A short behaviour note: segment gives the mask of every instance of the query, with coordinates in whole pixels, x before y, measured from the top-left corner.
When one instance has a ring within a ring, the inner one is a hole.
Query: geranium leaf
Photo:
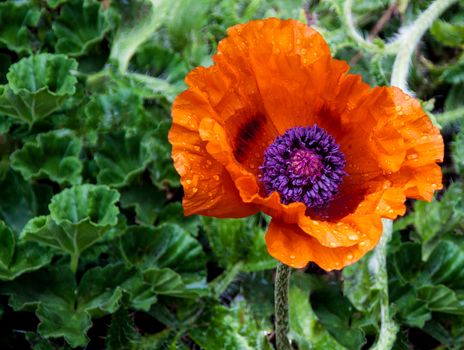
[[[41,16],[41,12],[39,8],[35,6],[32,2],[27,1],[23,2],[4,2],[0,4],[0,42],[6,45],[11,50],[23,54],[25,53],[30,54],[36,47],[39,43],[33,39],[33,35],[29,28],[37,26]]]
[[[126,187],[121,190],[121,206],[124,208],[134,207],[138,223],[141,223],[150,225],[154,223],[156,219],[162,210],[165,203],[164,193],[160,191],[150,183],[142,183],[140,184],[134,184],[129,187]]]
[[[423,286],[417,289],[417,297],[422,301],[427,303],[427,307],[432,311],[458,315],[464,316],[464,293],[458,293],[443,285],[426,285],[428,286]]]
[[[265,234],[264,230],[259,226],[259,217],[243,219],[217,219],[203,218],[204,225],[209,241],[221,267],[227,268],[239,262],[243,262],[243,269],[248,272],[270,269],[274,268],[278,262],[268,254],[264,238]]]
[[[120,301],[124,293],[128,294],[130,305],[134,308],[148,311],[151,305],[156,302],[157,298],[152,285],[145,283],[142,275],[136,268],[126,268],[122,263],[106,265],[105,267],[96,267],[89,270],[84,274],[79,284],[77,291],[77,307],[88,312],[94,317],[99,317],[105,314],[112,313],[118,309]]]
[[[196,298],[207,293],[207,290],[204,285],[197,285],[187,286],[184,282],[180,274],[169,268],[164,268],[160,269],[156,268],[151,268],[144,271],[143,275],[146,282],[153,287],[154,290],[157,294],[162,295],[185,298]]]
[[[15,248],[15,235],[11,230],[4,222],[0,220],[0,271],[3,269],[8,269],[9,266],[12,260]]]
[[[119,193],[104,186],[98,186],[86,184],[73,187],[65,190],[53,197],[49,207],[51,215],[37,217],[29,221],[21,234],[21,239],[39,242],[53,247],[70,255],[72,259],[72,264],[76,264],[79,257],[82,252],[100,239],[109,229],[117,224],[118,209],[115,204],[119,198]],[[77,267],[72,265],[72,269]]]
[[[453,24],[440,20],[435,20],[430,30],[432,34],[435,38],[437,40],[443,44],[449,46],[458,46],[464,44],[464,24]]]
[[[77,68],[77,63],[74,59],[70,59],[63,55],[58,55],[44,53],[24,58],[11,66],[7,75],[8,85],[0,86],[0,112],[8,115],[19,121],[27,123],[31,125],[38,120],[47,116],[57,110],[65,103],[66,99],[75,93],[75,87],[77,80],[74,75],[74,72]]]
[[[32,186],[24,180],[20,174],[10,170],[6,174],[4,179],[0,183],[0,219],[4,220],[17,234],[21,231],[26,223],[32,218],[39,214],[39,204],[36,195]]]
[[[138,226],[130,227],[121,238],[120,246],[125,260],[131,265],[137,266],[144,271],[154,268],[163,268],[168,267],[174,269],[182,278],[185,285],[190,288],[206,288],[205,281],[205,255],[201,246],[196,239],[191,236],[183,229],[177,225],[171,224],[164,224],[158,227],[150,227]]]
[[[199,327],[190,327],[189,334],[195,342],[204,350],[229,349],[258,350],[271,350],[272,348],[265,335],[262,329],[259,328],[253,318],[249,317],[249,313],[246,305],[243,301],[234,303],[229,309],[222,306],[214,306],[202,315],[202,319],[198,323]]]
[[[145,170],[152,158],[154,141],[153,137],[149,134],[142,135],[138,134],[134,135],[128,135],[124,133],[110,134],[105,137],[104,142],[99,151],[95,156],[96,163],[100,170],[97,177],[97,181],[102,184],[110,185],[116,187],[121,187],[130,183],[134,178]]]
[[[107,11],[104,11],[102,3],[91,1],[74,1],[64,5],[61,10],[59,16],[53,24],[53,31],[58,39],[55,45],[56,53],[64,53],[73,56],[79,56],[86,53],[96,44],[103,39],[105,35],[111,28]]]
[[[81,180],[82,163],[79,158],[83,143],[68,130],[62,129],[43,134],[39,134],[36,139],[26,142],[22,148],[11,155],[11,164],[12,168],[20,172],[26,180],[47,177],[61,185],[66,184],[79,184]]]
[[[336,341],[319,322],[309,302],[309,291],[301,288],[294,283],[292,283],[289,292],[289,310],[290,338],[296,341],[299,349],[303,350],[320,349],[326,349],[341,350],[345,348]],[[302,275],[298,274],[293,276],[293,280],[298,278]]]

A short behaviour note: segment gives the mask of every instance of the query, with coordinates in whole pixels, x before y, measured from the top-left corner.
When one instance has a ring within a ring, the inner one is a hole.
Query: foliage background
[[[5,349],[208,349],[273,349],[273,269],[277,263],[267,255],[264,240],[267,218],[262,215],[240,220],[223,220],[183,216],[181,204],[182,190],[171,162],[167,133],[170,126],[170,106],[175,96],[184,88],[183,78],[190,69],[199,65],[209,65],[218,41],[225,36],[227,27],[253,19],[269,17],[294,18],[315,26],[330,44],[334,56],[352,62],[352,70],[373,85],[385,85],[389,79],[395,54],[372,50],[350,37],[342,0],[321,1],[285,0],[103,0],[25,0],[0,2],[0,348]],[[400,329],[393,349],[464,349],[464,182],[464,132],[460,126],[464,110],[464,1],[456,2],[432,26],[415,51],[408,84],[441,129],[446,142],[445,188],[432,203],[410,203],[407,216],[395,223],[393,238],[388,247],[388,286],[390,293],[390,313]],[[313,264],[293,275],[290,291],[290,335],[298,349],[367,349],[377,340],[380,324],[379,291],[386,287],[376,283],[370,255],[342,272],[325,273]],[[432,1],[414,0],[355,0],[351,11],[359,28],[380,47],[429,6]]]

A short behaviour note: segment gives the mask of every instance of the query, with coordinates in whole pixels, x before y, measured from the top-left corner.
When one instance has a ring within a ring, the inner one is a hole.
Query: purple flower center
[[[265,151],[263,164],[260,168],[261,173],[260,179],[268,195],[275,191],[279,192],[282,203],[287,204],[294,202],[302,202],[309,208],[320,208],[326,206],[338,192],[339,185],[346,174],[343,170],[346,164],[344,155],[335,140],[323,129],[315,125],[311,127],[296,127],[289,129],[282,135],[277,137],[274,141]]]

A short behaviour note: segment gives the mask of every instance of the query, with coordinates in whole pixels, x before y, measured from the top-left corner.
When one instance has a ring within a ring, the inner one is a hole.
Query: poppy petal
[[[199,136],[198,129],[202,116],[213,114],[208,105],[201,97],[191,91],[187,91],[177,97],[172,110],[173,124],[169,134],[169,139],[173,148],[172,155],[175,168],[180,175],[184,191],[183,205],[185,215],[199,214],[208,216],[223,217],[244,217],[255,213],[259,210],[255,206],[243,203],[240,198],[237,190],[225,168],[207,153],[205,144]]]
[[[338,269],[355,262],[360,259],[363,255],[374,247],[378,243],[379,235],[377,240],[372,240],[367,243],[363,242],[353,246],[348,247],[330,248],[322,245],[315,239],[305,233],[296,225],[291,225],[275,219],[272,219],[266,235],[266,242],[268,249],[270,255],[287,265],[297,268],[302,268],[312,261],[322,268],[327,271]],[[381,229],[381,219],[371,223]]]

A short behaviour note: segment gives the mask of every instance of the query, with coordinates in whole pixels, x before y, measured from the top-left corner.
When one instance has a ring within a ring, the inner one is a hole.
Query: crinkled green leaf
[[[290,332],[289,337],[298,343],[298,348],[302,350],[323,349],[342,350],[346,348],[341,345],[332,337],[318,320],[309,302],[309,291],[302,289],[292,283],[289,292],[289,320]],[[294,276],[294,279],[299,277],[301,276]]]
[[[395,318],[401,321],[401,323],[414,327],[420,328],[424,327],[425,323],[431,319],[432,317],[430,310],[424,302],[418,299],[414,286],[408,285],[400,290],[400,288],[391,289],[392,293],[390,293],[390,302],[393,304],[390,308],[391,311],[396,312]]]
[[[126,233],[121,239],[121,248],[124,258],[129,264],[137,266],[144,271],[153,267],[160,268],[168,267],[172,268],[184,278],[191,279],[194,286],[202,281],[205,275],[205,255],[199,242],[178,225],[170,224],[164,224],[157,227],[134,226],[129,228]]]
[[[112,314],[111,321],[105,341],[105,345],[107,350],[129,350],[133,349],[132,344],[137,337],[138,339],[133,318],[129,315],[129,311],[127,306],[123,303],[116,312]]]
[[[0,270],[4,269],[8,269],[12,260],[15,248],[15,235],[7,225],[2,221],[0,221]]]
[[[104,186],[98,186],[86,184],[72,187],[54,196],[49,207],[50,211],[50,216],[39,216],[29,221],[21,234],[21,239],[29,241],[36,241],[51,246],[68,254],[77,259],[83,251],[99,240],[111,227],[117,224],[118,209],[115,204],[119,198],[119,193]]]
[[[26,223],[31,219],[40,214],[40,209],[37,197],[32,186],[24,180],[20,174],[9,170],[6,174],[4,179],[0,183],[0,219],[4,220],[17,234],[21,231]]]
[[[4,294],[10,295],[9,303],[15,310],[36,309],[36,314],[40,321],[38,328],[39,333],[46,338],[64,337],[69,344],[74,347],[85,345],[88,341],[86,334],[91,325],[91,320],[89,315],[83,310],[75,309],[75,294],[76,284],[74,276],[71,272],[61,267],[45,269],[30,274],[24,275],[20,278],[8,283],[4,284],[0,287],[0,292]]]
[[[213,251],[215,254],[221,267],[226,268],[231,266],[239,262],[243,262],[243,267],[245,271],[256,271],[274,268],[278,262],[268,254],[264,237],[266,232],[259,226],[259,217],[243,219],[216,219],[204,218],[203,220],[207,235]]]
[[[417,289],[417,297],[424,302],[427,303],[427,307],[432,311],[464,316],[464,294],[456,292],[447,287],[443,285],[426,285],[428,286],[423,286]]]
[[[366,341],[364,333],[353,321],[352,314],[354,311],[353,307],[347,298],[342,295],[340,290],[331,284],[323,283],[320,287],[311,292],[311,305],[319,321],[327,330],[334,339],[342,345],[349,349],[360,349]]]
[[[452,143],[451,148],[452,152],[451,152],[454,163],[455,168],[458,173],[462,175],[464,174],[464,128],[460,128],[462,129],[456,134]]]
[[[460,84],[464,83],[464,55],[461,55],[461,56],[458,61],[454,64],[450,65],[449,67],[445,69],[441,76],[442,79],[447,82],[451,84]]]
[[[41,16],[41,11],[36,5],[28,1],[22,2],[4,2],[0,4],[0,42],[6,45],[9,49],[18,53],[25,53],[29,54],[36,49],[40,43],[35,40],[33,34],[29,28],[37,26]]]
[[[55,45],[55,49],[57,53],[64,53],[73,56],[78,56],[86,53],[96,44],[102,40],[111,27],[107,11],[103,10],[103,6],[101,3],[92,1],[72,1],[62,7],[60,14],[53,24],[53,31],[58,39]]]
[[[464,206],[464,187],[462,183],[458,182],[451,185],[445,192],[443,196],[440,200],[434,200],[430,203],[421,201],[417,201],[414,206],[414,211],[412,215],[414,216],[414,225],[423,243],[423,250],[424,258],[427,258],[433,248],[439,241],[441,237],[445,234],[456,230],[463,231],[464,213],[462,209]]]
[[[145,134],[127,135],[124,133],[119,133],[105,136],[104,142],[99,151],[95,156],[96,163],[100,170],[97,177],[97,181],[102,184],[110,185],[116,187],[121,187],[128,184],[138,175],[143,172],[152,159],[153,146],[155,141],[150,134]]]
[[[130,304],[135,308],[147,311],[150,307],[157,299],[153,286],[144,282],[142,274],[134,268],[126,268],[123,264],[119,263],[118,264],[108,265],[104,267],[95,267],[87,271],[83,276],[79,284],[77,291],[77,307],[90,313],[93,317],[97,317],[114,312],[118,309],[123,293],[128,293]]]
[[[205,313],[197,327],[193,327],[189,330],[189,334],[195,342],[204,350],[231,349],[256,350],[271,350],[272,348],[266,337],[265,333],[263,329],[259,329],[253,319],[249,317],[249,313],[245,302],[236,302],[228,309],[222,306],[214,306]]]
[[[115,88],[103,93],[93,95],[85,107],[86,125],[90,132],[98,131],[102,133],[118,130],[125,129],[130,133],[135,133],[139,130],[143,130],[149,126],[148,123],[149,117],[143,107],[143,100],[141,96],[128,88]]]
[[[62,305],[59,303],[47,304],[49,303],[42,303],[37,308],[36,314],[41,323],[39,325],[38,330],[41,335],[47,338],[57,338],[64,337],[66,340],[72,347],[85,346],[90,340],[86,334],[92,325],[90,317],[86,312],[78,310],[74,310],[72,305]]]
[[[370,257],[370,254],[364,257],[358,262],[343,269],[343,290],[344,294],[356,308],[357,310],[365,312],[376,312],[373,310],[378,310],[378,290],[375,289],[373,285],[373,280],[368,265]]]
[[[145,282],[151,286],[157,294],[162,295],[185,298],[197,298],[201,295],[206,294],[207,290],[204,285],[197,285],[187,286],[184,282],[181,275],[169,268],[164,268],[160,269],[156,268],[151,268],[146,270],[145,270],[143,274]]]
[[[156,141],[153,145],[153,161],[149,166],[150,175],[153,183],[161,188],[172,187],[176,187],[180,186],[180,181],[179,176],[175,170],[173,164],[171,157],[171,146],[168,140],[168,133],[171,123],[167,119],[159,123],[158,127],[154,132],[154,137]]]
[[[156,350],[160,349],[173,350],[188,350],[189,348],[182,340],[182,333],[176,333],[174,330],[167,329],[153,335],[149,335],[143,336],[136,340],[131,342],[131,350]]]
[[[79,158],[83,143],[68,130],[64,129],[54,131],[47,133],[38,135],[35,140],[28,141],[21,149],[12,154],[11,159],[11,164],[12,168],[20,172],[26,180],[47,177],[60,184],[79,184],[81,180],[82,163]]]
[[[43,53],[24,58],[11,66],[7,75],[8,85],[0,86],[0,112],[8,115],[19,121],[27,123],[30,125],[38,120],[47,116],[57,110],[65,103],[67,99],[75,93],[75,87],[77,80],[73,73],[77,68],[77,62],[63,55],[59,55]]]
[[[464,243],[462,240],[459,242],[455,242],[448,240],[442,240],[431,253],[425,264],[423,272],[426,278],[433,282],[435,284],[443,284],[451,288],[464,289]]]
[[[151,225],[154,224],[155,220],[163,209],[165,202],[164,194],[157,189],[150,183],[143,183],[139,184],[134,184],[121,190],[121,206],[124,208],[134,207],[137,219],[139,223]]]
[[[430,30],[432,34],[435,38],[437,40],[443,44],[449,46],[459,46],[464,44],[464,24],[453,24],[446,22],[442,20],[436,20],[433,24]]]

